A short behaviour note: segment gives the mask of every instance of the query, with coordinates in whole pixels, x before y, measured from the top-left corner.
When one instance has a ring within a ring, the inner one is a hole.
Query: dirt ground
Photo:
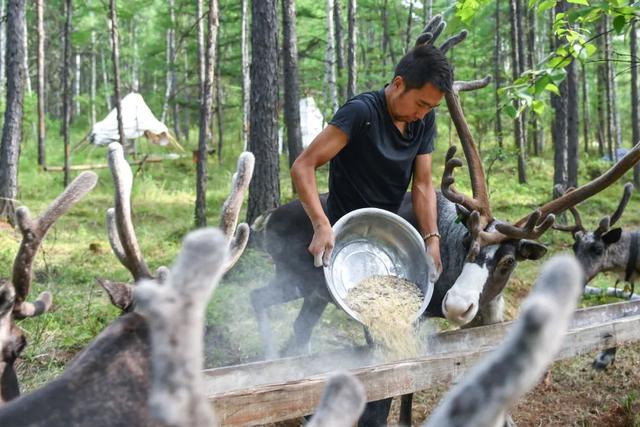
[[[617,353],[615,363],[605,371],[595,371],[590,367],[596,352],[555,363],[550,372],[535,389],[518,402],[512,412],[513,419],[519,427],[547,426],[614,427],[640,427],[640,343],[620,348]],[[448,388],[448,384],[440,384],[432,389],[414,395],[413,421],[416,426],[424,421]],[[398,418],[399,403],[395,400],[389,420],[393,426]]]

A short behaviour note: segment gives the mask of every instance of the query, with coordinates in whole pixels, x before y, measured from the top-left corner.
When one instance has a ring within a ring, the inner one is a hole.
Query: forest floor
[[[32,295],[48,289],[54,293],[54,306],[49,314],[20,322],[28,337],[28,345],[17,365],[23,391],[28,392],[57,377],[72,358],[119,314],[95,281],[96,276],[123,281],[130,280],[128,273],[111,252],[106,233],[104,213],[113,203],[113,188],[110,171],[98,170],[99,182],[95,190],[68,213],[49,232],[35,261]],[[591,354],[554,364],[550,381],[539,386],[516,406],[513,419],[522,426],[640,426],[640,344],[620,349],[616,364],[603,373],[590,370]],[[193,227],[193,209],[195,197],[195,165],[186,157],[134,169],[133,219],[144,257],[152,269],[170,264],[178,251],[182,237]],[[249,298],[251,290],[265,285],[271,276],[273,268],[267,255],[251,248],[225,277],[217,289],[207,310],[206,363],[208,367],[250,362],[261,359],[261,342]],[[529,158],[529,184],[517,185],[514,153],[486,150],[484,164],[492,164],[489,182],[493,212],[500,220],[518,219],[549,199],[552,173],[551,158]],[[62,174],[41,172],[35,166],[35,150],[32,144],[25,146],[21,159],[19,200],[37,216],[62,189]],[[341,311],[330,304],[314,331],[311,352],[332,351],[344,345],[364,345],[362,330]],[[238,153],[226,150],[222,166],[210,159],[208,191],[209,224],[217,224],[220,206],[228,193]],[[519,302],[526,297],[542,262],[519,263],[506,289],[507,319],[516,318]],[[600,217],[613,212],[622,193],[622,181],[580,206],[585,226],[595,228]],[[0,277],[10,277],[12,264],[20,242],[20,235],[5,224],[0,224]],[[294,301],[270,311],[277,344],[283,345],[302,301]],[[414,422],[422,421],[448,388],[449,384],[438,384],[416,395],[414,407]],[[550,247],[546,260],[555,253],[571,251],[571,235],[550,230],[541,240]],[[625,227],[640,227],[640,195],[635,194],[619,224]],[[104,163],[105,148],[91,148],[75,155],[74,163]],[[581,183],[607,166],[591,157],[581,162]],[[441,177],[446,143],[434,154],[434,177]],[[292,199],[287,169],[282,167],[282,202]],[[463,192],[469,189],[464,167],[456,176],[458,188]],[[593,282],[597,286],[612,286],[613,277],[602,275]],[[613,299],[589,298],[582,301],[582,306],[606,303]],[[320,189],[326,189],[326,170],[319,173]],[[51,155],[50,164],[61,164],[61,159]],[[147,151],[163,152],[156,147],[142,147]],[[285,425],[297,425],[300,421],[291,421]],[[397,419],[395,405],[392,419]]]

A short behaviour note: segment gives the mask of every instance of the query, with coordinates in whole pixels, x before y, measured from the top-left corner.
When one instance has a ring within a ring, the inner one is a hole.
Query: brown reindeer
[[[192,291],[193,284],[212,280],[227,271],[240,256],[248,237],[248,225],[236,225],[244,193],[252,176],[254,159],[250,153],[241,154],[238,164],[238,173],[234,176],[232,193],[223,207],[221,224],[225,238],[222,251],[218,249],[221,239],[215,234],[196,232],[194,247],[186,238],[183,251],[172,271],[162,266],[153,278],[140,252],[132,223],[130,198],[132,181],[131,170],[123,155],[121,146],[116,143],[109,146],[109,160],[116,188],[115,208],[107,213],[110,242],[118,259],[143,286],[134,292],[134,285],[109,281],[105,287],[114,303],[126,312],[114,321],[71,361],[61,376],[43,387],[8,404],[0,410],[0,426],[62,426],[91,424],[100,426],[123,425],[202,425],[201,420],[207,416],[197,391],[184,394],[195,385],[184,386],[184,381],[191,382],[203,365],[190,351],[201,353],[201,347],[194,343],[202,338],[201,324],[194,330],[177,332],[174,328],[185,324],[184,319],[200,322],[204,313],[200,312],[209,290]],[[152,354],[166,350],[159,327],[169,327],[173,351],[186,353],[178,359],[160,358],[152,364]],[[164,408],[159,396],[181,396],[181,409]],[[163,318],[149,297],[156,294],[159,298],[158,304],[168,304]],[[152,377],[154,384],[159,381],[158,392],[150,393]],[[151,397],[151,407],[146,403]]]

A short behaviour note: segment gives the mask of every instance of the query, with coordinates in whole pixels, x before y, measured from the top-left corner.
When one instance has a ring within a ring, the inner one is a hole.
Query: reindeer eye
[[[604,250],[601,246],[597,245],[599,246],[594,246],[591,248],[591,252],[596,255],[602,255],[604,251]]]
[[[505,257],[500,263],[500,267],[506,269],[510,269],[514,267],[516,262],[514,258],[510,256],[509,257]]]

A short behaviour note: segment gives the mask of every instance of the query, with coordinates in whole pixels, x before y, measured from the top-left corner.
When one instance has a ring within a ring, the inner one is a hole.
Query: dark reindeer
[[[588,231],[583,225],[581,216],[576,206],[570,209],[574,219],[574,225],[554,225],[555,229],[571,233],[574,239],[573,252],[585,271],[585,286],[596,276],[603,272],[612,272],[618,276],[615,286],[615,295],[624,296],[617,293],[617,286],[620,281],[627,282],[629,291],[629,297],[633,296],[635,287],[634,285],[640,274],[640,231],[623,230],[619,227],[613,228],[622,215],[631,197],[633,190],[633,184],[627,183],[624,187],[623,194],[617,208],[611,216],[606,215],[600,219],[598,227],[593,231]],[[601,352],[593,362],[593,367],[599,370],[604,369],[615,361],[616,348],[612,347]]]
[[[218,232],[198,230],[185,239],[182,253],[172,270],[160,266],[153,278],[140,252],[131,219],[130,197],[132,182],[131,170],[124,158],[121,145],[114,143],[109,146],[109,161],[115,184],[115,208],[107,214],[110,243],[117,257],[132,274],[138,285],[102,281],[114,304],[126,312],[114,321],[72,360],[60,377],[37,390],[10,402],[0,409],[0,426],[134,425],[139,426],[172,425],[207,425],[208,410],[204,409],[197,376],[202,367],[202,333],[204,309],[212,284],[237,261],[247,242],[249,228],[245,223],[236,226],[242,200],[253,171],[254,158],[250,153],[243,153],[238,162],[238,172],[234,175],[232,193],[223,207],[221,223],[224,237]]]
[[[458,325],[495,323],[502,321],[503,290],[518,261],[540,259],[546,252],[546,247],[537,241],[552,225],[554,216],[599,192],[614,182],[640,159],[640,144],[633,148],[617,165],[600,177],[574,191],[546,204],[513,224],[497,220],[492,214],[483,170],[479,154],[458,100],[458,92],[484,87],[490,82],[488,78],[480,81],[455,83],[452,91],[445,96],[450,115],[460,138],[469,169],[473,198],[455,191],[454,168],[462,166],[462,162],[454,157],[456,147],[451,147],[447,153],[445,168],[441,183],[441,191],[437,195],[438,228],[442,238],[440,247],[443,271],[436,283],[431,301],[426,311],[426,316],[443,317]],[[296,200],[264,214],[253,225],[254,231],[261,231],[262,246],[271,256],[275,265],[275,276],[267,286],[252,291],[251,300],[258,321],[267,359],[277,356],[271,335],[267,312],[271,306],[303,297],[303,306],[294,323],[293,332],[284,349],[284,354],[295,354],[304,350],[309,342],[312,330],[331,299],[324,282],[323,270],[313,267],[313,260],[307,249],[313,235],[312,226],[300,202]],[[440,17],[435,17],[426,27],[417,43],[433,42],[445,26]],[[398,214],[417,227],[410,192],[405,197]],[[465,39],[466,31],[446,41],[441,48],[443,52]],[[326,208],[326,196],[321,196],[322,205]]]
[[[35,219],[31,218],[29,210],[25,207],[20,207],[16,212],[17,223],[21,233],[22,237],[18,253],[14,261],[11,280],[0,279],[0,408],[6,402],[19,396],[20,392],[18,380],[14,368],[14,363],[25,347],[27,343],[24,333],[16,324],[15,320],[38,316],[48,311],[52,303],[52,295],[48,292],[42,292],[34,303],[27,301],[31,289],[32,279],[32,265],[39,247],[51,226],[76,203],[95,187],[97,176],[94,172],[84,172],[77,177],[49,206],[41,216]]]
[[[515,324],[498,348],[465,373],[460,383],[454,386],[444,397],[425,422],[423,427],[467,427],[501,427],[509,424],[510,418],[508,411],[520,398],[538,383],[560,347],[580,295],[582,275],[580,266],[573,256],[559,255],[546,263],[531,292],[523,304]],[[310,424],[314,427],[350,427],[362,412],[365,393],[357,379],[351,375],[339,374],[329,380],[316,414]]]

